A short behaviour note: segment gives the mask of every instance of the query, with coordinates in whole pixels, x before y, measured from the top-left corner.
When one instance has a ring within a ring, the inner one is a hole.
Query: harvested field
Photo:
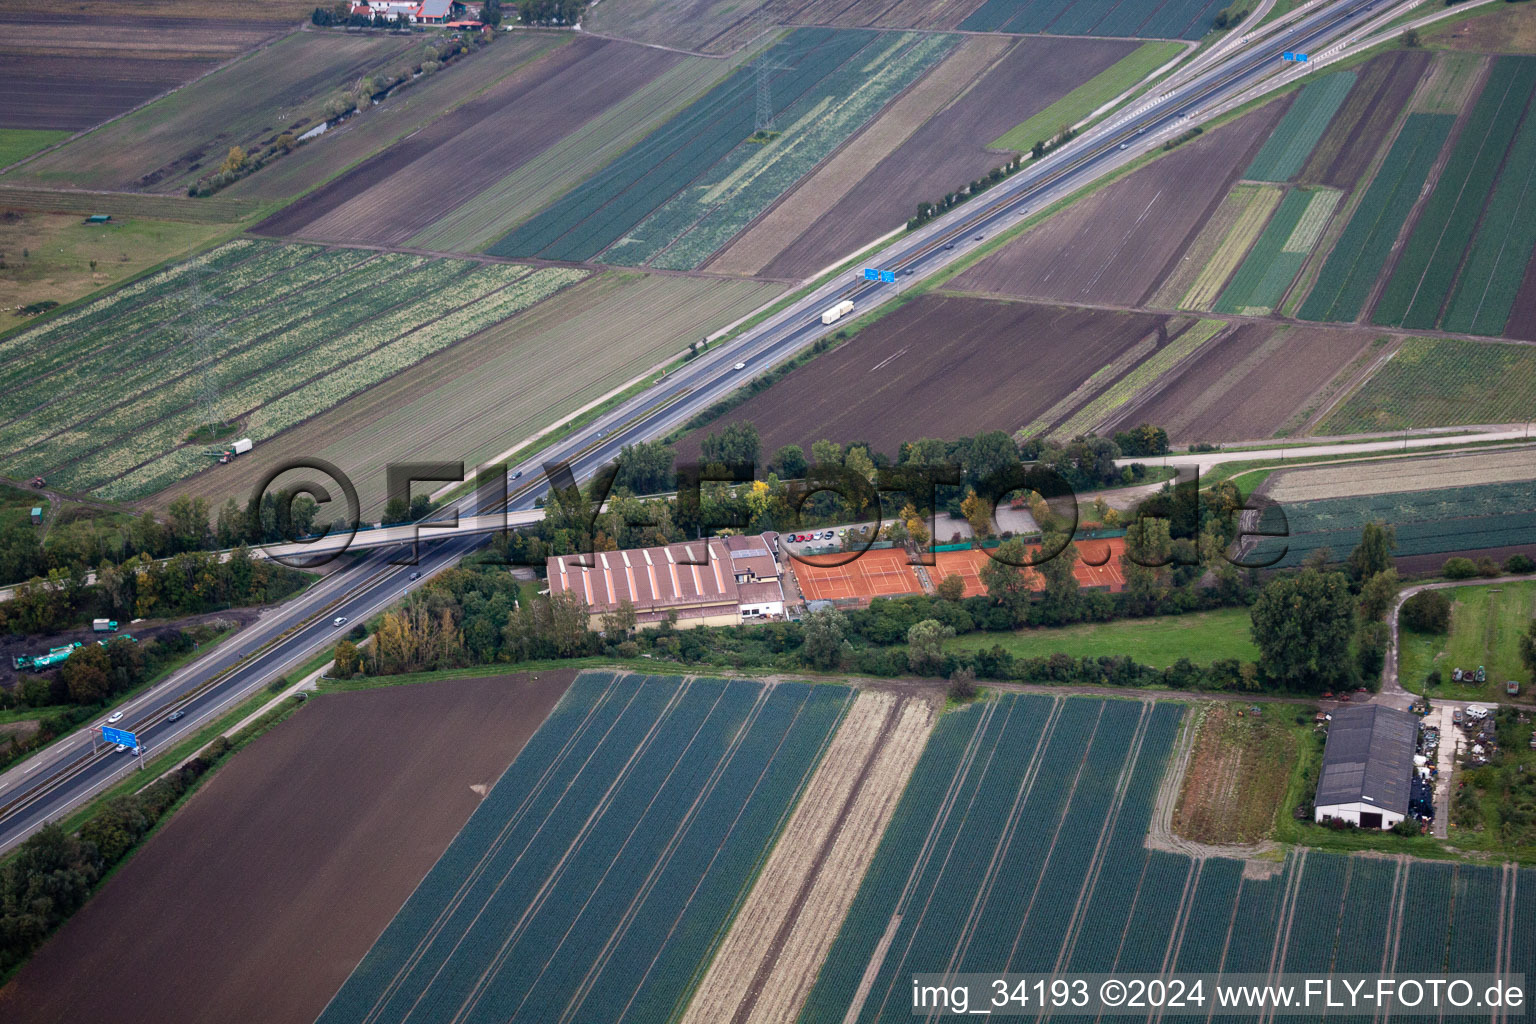
[[[1216,341],[1163,390],[1136,410],[1136,420],[1161,424],[1177,442],[1228,442],[1269,438],[1293,419],[1322,389],[1368,345],[1374,335],[1365,332],[1266,324],[1245,324]]]
[[[735,918],[682,1018],[682,1024],[729,1022],[784,1024],[793,1021],[840,923],[925,742],[933,720],[933,709],[925,699],[902,700],[888,693],[862,692],[855,700]]]
[[[175,19],[123,16],[120,8],[100,16],[11,9],[0,18],[0,88],[8,100],[0,118],[0,128],[47,128],[77,130],[89,127],[142,103],[290,29],[292,24],[219,18]]]
[[[1506,7],[1491,7],[1485,12],[1426,34],[1426,43],[1434,47],[1474,52],[1479,54],[1496,53],[1528,54],[1536,51],[1536,14],[1532,8],[1512,5]]]
[[[1429,64],[1429,54],[1416,50],[1398,50],[1375,57],[1360,68],[1355,85],[1313,150],[1298,180],[1345,189],[1354,187],[1417,86]]]
[[[789,374],[784,380],[679,442],[679,459],[695,458],[702,435],[729,422],[751,422],[758,428],[765,452],[790,443],[808,448],[813,440],[865,441],[893,456],[901,443],[923,437],[959,437],[993,429],[1014,430],[1038,416],[1121,353],[1155,332],[1166,339],[1168,317],[1149,314],[1118,314],[930,294],[919,297],[860,331],[851,341]]]
[[[317,455],[341,467],[356,483],[365,515],[380,510],[385,502],[385,463],[413,459],[465,461],[470,466],[489,460],[676,355],[689,338],[724,327],[772,299],[780,289],[774,285],[610,271],[472,337],[292,429],[231,465],[213,467],[156,496],[158,506],[185,492],[208,498],[216,505],[247,493],[257,475],[295,457]]]
[[[964,30],[1128,37],[1199,39],[1210,30],[1219,7],[1215,0],[1124,0],[1116,4],[1093,3],[1087,0],[989,0],[959,26]]]
[[[948,287],[977,294],[1091,303],[1142,304],[1156,291],[1157,285],[1175,269],[1182,254],[1196,238],[1284,110],[1284,101],[1267,105],[1160,158],[1067,207],[952,279]]]
[[[1282,197],[1282,190],[1269,186],[1240,185],[1235,187],[1229,198],[1238,202],[1241,208],[1229,231],[1222,239],[1178,305],[1188,309],[1212,309],[1217,297],[1260,235]],[[1224,202],[1218,213],[1227,208],[1228,203]]]
[[[1236,185],[1226,196],[1204,225],[1186,251],[1183,258],[1146,303],[1152,308],[1171,309],[1178,308],[1183,298],[1202,274],[1236,224],[1255,200],[1258,186]]]
[[[1206,705],[1172,821],[1173,831],[1182,837],[1204,843],[1253,843],[1271,838],[1297,752],[1295,728],[1279,707],[1260,714],[1245,713],[1237,704],[1223,702]]]
[[[956,972],[1224,971],[1228,973],[1340,969],[1413,971],[1448,962],[1470,971],[1506,963],[1520,971],[1536,962],[1536,941],[1523,924],[1501,943],[1491,922],[1523,921],[1536,907],[1536,872],[1493,866],[1329,854],[1301,849],[1270,870],[1247,871],[1241,859],[1190,856],[1146,847],[1152,812],[1184,710],[1174,704],[1007,694],[953,711],[939,720],[810,995],[800,1021],[899,1022],[912,1018],[910,975],[943,963]]]
[[[854,694],[843,686],[667,678],[588,672],[579,677],[559,707],[528,744],[320,1017],[325,1024],[366,1019],[385,1022],[485,1013],[510,1021],[665,1021],[688,991],[775,838],[789,820]]]
[[[718,54],[734,51],[751,43],[760,29],[751,20],[756,7],[730,0],[607,0],[590,8],[587,19],[590,30],[625,38],[701,52]],[[774,20],[780,24],[833,26],[842,28],[927,29],[951,29],[985,0],[882,0],[876,3],[857,3],[846,0],[784,0],[774,8]]]
[[[207,419],[201,392],[212,383],[219,419],[234,423],[259,443],[587,276],[580,270],[529,267],[238,240],[150,276],[1,342],[7,387],[0,404],[0,447],[10,453],[4,469],[20,478],[40,474],[73,491],[94,491],[111,501],[140,498],[207,467],[203,446],[186,444],[186,437]],[[110,397],[78,385],[108,376],[115,382]],[[216,339],[209,347],[191,342],[198,336]]]
[[[1149,356],[1053,430],[1052,435],[1066,440],[1096,430],[1102,430],[1107,437],[1110,429],[1137,417],[1141,404],[1159,391],[1215,337],[1227,327],[1225,321],[1201,320],[1177,335],[1168,343]]]
[[[392,67],[422,46],[413,36],[391,33],[349,34],[297,32],[156,102],[34,160],[3,178],[9,184],[92,189],[144,190],[168,194],[185,193],[189,184],[218,169],[230,148],[238,145],[250,153],[270,144],[282,132],[302,133],[325,119],[325,102],[363,76]]]
[[[797,237],[785,232],[774,238],[783,249],[757,271],[771,278],[799,279],[812,274],[889,231],[901,227],[917,202],[935,199],[1005,163],[1008,157],[992,150],[989,142],[1019,122],[1020,118],[1043,109],[1131,51],[1134,44],[1115,41],[1033,40],[1020,40],[969,88],[955,88],[956,100],[930,118],[887,157],[864,165],[856,181],[851,180],[855,167],[844,165],[850,181],[830,209]],[[817,175],[785,197],[779,209],[818,204]],[[742,245],[762,233],[776,231],[777,210],[743,237]],[[969,53],[963,49],[928,77],[943,75],[948,66]],[[1018,98],[1016,103],[998,104],[995,98],[1002,95]],[[914,88],[913,95],[924,89],[926,80]],[[869,131],[880,131],[883,117]]]
[[[1536,406],[1536,350],[1527,345],[1431,338],[1408,337],[1391,357],[1321,425],[1323,434],[1343,434],[1421,427],[1527,422]]]
[[[1278,501],[1293,502],[1362,496],[1435,487],[1471,487],[1536,479],[1536,452],[1515,451],[1433,456],[1297,468],[1271,473],[1265,486],[1265,494]]]
[[[1125,549],[1122,537],[1103,539],[1075,539],[1080,558],[1073,563],[1073,572],[1080,588],[1101,589],[1116,592],[1123,589],[1125,582],[1120,561]],[[981,578],[981,570],[992,557],[987,551],[973,548],[959,551],[934,552],[935,566],[928,572],[936,585],[952,574],[959,576],[964,584],[964,597],[985,596],[988,592]],[[1031,566],[1020,569],[1025,574],[1032,590],[1040,591],[1045,588],[1045,579]],[[1039,546],[1028,546],[1025,557],[1035,558],[1040,550]]]
[[[220,191],[218,195],[266,202],[300,195],[343,173],[387,147],[419,131],[468,102],[549,50],[570,42],[570,34],[531,30],[500,36],[495,44],[459,58],[452,71],[417,80],[408,90],[392,92],[382,105],[361,116],[351,117],[326,132],[322,138],[304,146]]]
[[[771,88],[777,134],[753,141],[755,74],[749,67],[737,71],[628,152],[487,249],[495,255],[652,266],[677,270],[695,269],[744,228],[906,88],[942,60],[960,39],[953,35],[876,33],[859,30],[797,29],[769,50],[766,57],[776,65]]]
[[[716,273],[751,275],[762,273],[770,261],[807,232],[813,231],[826,221],[831,210],[898,149],[948,104],[960,102],[977,78],[987,72],[1004,52],[1017,44],[1003,38],[976,36],[965,38],[945,61],[891,103],[886,110],[776,204],[736,240],[705,265]],[[859,243],[849,240],[842,251],[851,251]],[[779,268],[794,274],[800,267]]]
[[[812,555],[794,555],[792,570],[805,601],[857,601],[866,605],[874,597],[889,597],[924,593],[924,587],[904,548],[872,549],[853,558],[846,554]]]
[[[435,682],[323,695],[228,762],[37,954],[0,994],[0,1011],[11,1024],[97,1019],[104,1004],[123,1022],[258,1020],[272,1024],[309,1024],[480,803],[484,786],[495,782],[563,694],[575,673],[564,671]],[[406,743],[380,743],[382,734],[404,736]]]
[[[855,879],[862,880],[932,729],[933,711],[925,701],[909,700],[902,705],[899,718],[878,749],[867,776],[806,897],[804,908],[785,940],[780,956],[765,981],[749,1024],[787,1024],[795,1020],[856,893]]]
[[[464,204],[481,207],[476,200],[487,184],[518,173],[526,162],[678,63],[683,58],[650,48],[583,37],[533,61],[457,109],[368,160],[260,224],[257,233],[325,241],[400,245]],[[494,213],[480,208],[478,221],[494,220]]]

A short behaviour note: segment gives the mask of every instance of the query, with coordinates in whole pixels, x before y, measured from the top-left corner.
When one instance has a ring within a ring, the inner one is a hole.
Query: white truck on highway
[[[845,315],[853,311],[854,307],[853,301],[845,299],[823,312],[821,318],[822,325],[831,325]]]

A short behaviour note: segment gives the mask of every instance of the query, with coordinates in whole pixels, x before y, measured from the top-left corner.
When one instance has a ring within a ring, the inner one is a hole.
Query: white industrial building
[[[1330,725],[1314,807],[1315,820],[1320,823],[1332,819],[1345,821],[1363,828],[1390,829],[1408,816],[1418,721],[1411,713],[1377,705],[1342,708],[1335,712]]]

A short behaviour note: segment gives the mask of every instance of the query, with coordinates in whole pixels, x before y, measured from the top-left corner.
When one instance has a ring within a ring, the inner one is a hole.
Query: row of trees
[[[0,628],[15,634],[41,634],[96,617],[124,619],[184,616],[228,608],[276,602],[301,589],[308,577],[303,573],[269,561],[252,558],[246,548],[238,547],[225,558],[210,552],[184,552],[161,561],[146,555],[133,555],[119,564],[104,559],[96,568],[94,582],[90,582],[83,567],[50,571],[46,579],[36,579],[17,586],[11,600],[0,603]]]

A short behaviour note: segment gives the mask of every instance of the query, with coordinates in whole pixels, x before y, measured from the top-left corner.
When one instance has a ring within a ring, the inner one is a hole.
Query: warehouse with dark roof
[[[1410,713],[1378,705],[1342,708],[1335,712],[1330,724],[1314,806],[1315,821],[1342,820],[1363,828],[1384,829],[1393,827],[1408,816],[1418,725],[1418,719]]]

